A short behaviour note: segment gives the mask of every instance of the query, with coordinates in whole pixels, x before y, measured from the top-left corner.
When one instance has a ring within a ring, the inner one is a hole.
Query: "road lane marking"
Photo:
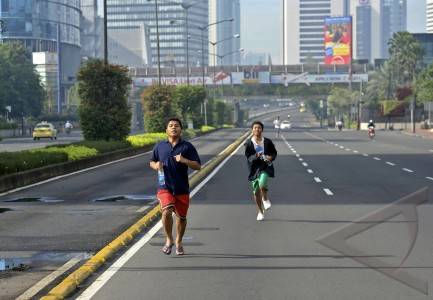
[[[308,166],[308,164],[304,162],[301,164],[306,167]]]
[[[324,189],[323,189],[326,194],[330,196],[333,195],[334,195],[330,189],[326,188]]]
[[[150,207],[147,205],[144,206],[136,210],[137,213],[142,213],[143,212],[148,208]]]
[[[297,159],[302,162],[304,160],[301,158]]]
[[[342,146],[338,147],[341,149],[344,149],[344,147]]]
[[[433,181],[433,178],[431,177],[426,177],[426,179],[431,180]]]
[[[363,156],[368,157],[370,155],[366,154],[363,154]]]
[[[412,173],[415,171],[405,168],[401,169],[405,171],[411,173]]]
[[[311,174],[314,173],[313,170],[309,169],[307,169],[307,172]]]
[[[433,149],[430,149],[429,152],[433,152]]]
[[[86,289],[84,291],[76,300],[88,300],[92,298],[110,279],[115,273],[121,269],[124,264],[128,261],[163,227],[161,221],[158,221],[151,229],[134,244],[119,258],[103,273]],[[190,199],[226,164],[228,160],[238,152],[241,147],[243,147],[243,143],[242,143],[226,158],[203,180],[192,190],[190,194]]]
[[[395,164],[391,162],[387,162],[385,163],[391,166],[395,166]]]
[[[347,151],[351,151],[352,150],[348,148],[344,149]]]
[[[353,150],[354,153],[360,153],[356,150]]]
[[[314,177],[314,179],[317,183],[321,183],[322,182],[320,178],[318,177]]]
[[[82,260],[82,257],[78,256],[71,259],[56,270],[51,273],[42,279],[19,296],[16,300],[24,300],[33,298],[33,297],[52,282],[61,275],[68,271],[69,270]]]
[[[380,158],[376,157],[375,157],[373,159],[378,161],[382,160]]]
[[[296,154],[296,158],[297,156],[299,159],[300,155],[301,154]]]

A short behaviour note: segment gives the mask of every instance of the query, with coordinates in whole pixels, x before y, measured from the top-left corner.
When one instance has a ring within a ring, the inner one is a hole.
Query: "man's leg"
[[[255,200],[258,211],[258,212],[263,214],[264,211],[262,203],[262,195],[260,189],[258,189],[254,194],[254,200]]]
[[[186,229],[187,221],[185,217],[185,219],[178,217],[177,216],[176,223],[177,234],[176,239],[176,248],[179,248],[179,246],[182,246],[182,240]]]
[[[174,211],[174,209],[173,207],[169,207],[165,209],[164,209],[162,213],[162,222],[163,226],[166,236],[166,246],[171,246],[173,243],[172,226],[173,228],[173,219],[172,215]]]

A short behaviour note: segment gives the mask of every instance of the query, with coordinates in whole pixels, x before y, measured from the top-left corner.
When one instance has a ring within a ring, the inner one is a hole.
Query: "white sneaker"
[[[271,203],[270,200],[263,200],[263,206],[265,210],[267,210],[271,207]]]
[[[259,212],[257,216],[257,221],[262,221],[264,218],[264,214],[260,212]]]

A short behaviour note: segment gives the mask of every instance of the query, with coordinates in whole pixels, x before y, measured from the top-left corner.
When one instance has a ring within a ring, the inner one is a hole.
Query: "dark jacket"
[[[249,171],[248,180],[251,181],[255,180],[260,174],[262,170],[267,173],[270,177],[274,177],[274,169],[273,164],[268,165],[268,163],[256,156],[256,151],[253,143],[250,138],[244,145],[245,147],[245,155],[247,159],[248,167]],[[264,137],[264,154],[268,156],[272,156],[272,161],[276,160],[277,151],[273,143],[270,139]]]

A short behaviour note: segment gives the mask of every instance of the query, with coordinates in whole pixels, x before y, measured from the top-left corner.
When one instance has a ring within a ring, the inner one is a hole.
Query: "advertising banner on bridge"
[[[231,80],[230,75],[217,73],[214,81],[214,77],[205,77],[205,85],[221,84],[226,85],[231,84]],[[187,85],[188,81],[187,76],[183,77],[176,76],[178,77],[161,77],[161,83],[165,85]],[[142,77],[140,78],[135,78],[133,81],[134,86],[139,87],[144,87],[158,84],[158,77]],[[203,77],[194,77],[190,77],[189,80],[190,85],[203,85]]]
[[[329,17],[325,18],[324,32],[325,54],[325,64],[350,64],[352,56],[352,17],[348,16],[349,17]]]
[[[324,74],[320,75],[310,74],[285,74],[281,75],[271,75],[271,84],[305,84],[310,85],[308,84],[339,83],[347,83],[352,82],[356,83],[363,82],[368,82],[368,74],[353,74],[351,81],[349,74]]]
[[[239,84],[269,84],[270,82],[270,72],[259,72],[252,70],[245,70],[242,72],[232,72],[232,84],[236,85]]]

